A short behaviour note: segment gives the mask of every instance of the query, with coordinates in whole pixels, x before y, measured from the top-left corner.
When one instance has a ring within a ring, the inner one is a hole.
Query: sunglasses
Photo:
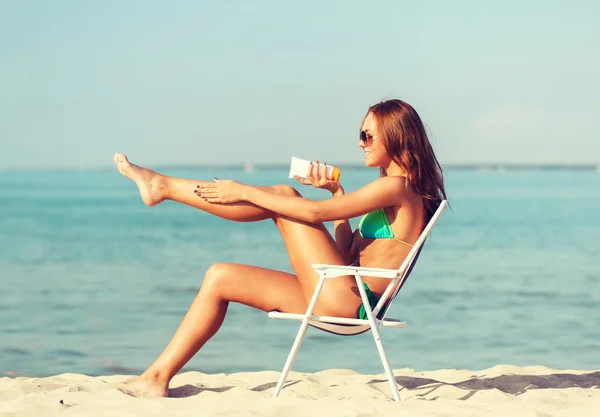
[[[360,134],[360,140],[365,146],[369,146],[372,144],[373,140],[373,136],[368,134],[364,131],[361,131]]]

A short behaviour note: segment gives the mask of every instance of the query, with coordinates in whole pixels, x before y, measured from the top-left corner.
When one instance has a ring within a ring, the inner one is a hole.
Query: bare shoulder
[[[375,187],[379,191],[394,197],[395,202],[400,202],[406,199],[410,190],[409,182],[406,177],[398,176],[384,176],[386,177],[381,177],[375,180],[368,185]]]
[[[406,189],[408,182],[406,177],[398,176],[387,176],[381,177],[376,179],[369,184],[376,185],[379,187],[382,187],[396,189]]]

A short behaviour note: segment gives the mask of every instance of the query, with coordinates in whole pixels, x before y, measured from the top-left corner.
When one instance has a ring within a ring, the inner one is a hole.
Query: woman
[[[361,126],[359,146],[364,152],[367,167],[380,167],[380,178],[347,195],[339,183],[325,179],[318,168],[312,165],[306,179],[297,178],[300,182],[329,190],[333,198],[322,201],[304,199],[297,190],[287,185],[268,187],[244,185],[231,180],[208,182],[167,177],[147,169],[130,164],[125,155],[116,154],[114,160],[122,174],[137,183],[144,203],[153,206],[167,199],[188,205],[226,219],[244,222],[271,219],[281,232],[295,275],[254,266],[223,263],[213,265],[207,271],[199,293],[169,344],[152,365],[140,376],[124,385],[122,389],[132,395],[167,396],[169,381],[183,366],[220,328],[230,302],[237,302],[266,311],[305,313],[319,277],[311,268],[311,264],[332,264],[345,265],[355,262],[363,266],[398,269],[442,199],[446,198],[441,169],[430,144],[419,116],[411,106],[399,100],[388,100],[370,107]],[[354,277],[346,276],[326,281],[313,314],[333,316],[366,317]],[[387,279],[363,277],[369,299],[374,305],[389,283]],[[352,233],[348,219],[365,214],[356,233]],[[324,221],[334,221],[335,241],[323,225]]]

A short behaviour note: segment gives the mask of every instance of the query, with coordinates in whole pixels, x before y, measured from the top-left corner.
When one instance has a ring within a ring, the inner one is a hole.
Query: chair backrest
[[[423,244],[443,211],[447,206],[447,201],[443,200],[438,207],[415,244],[398,270],[401,277],[393,289],[388,287],[375,308],[379,307],[380,310],[377,316],[380,320],[384,318],[389,310],[394,299],[406,281],[413,269],[420,254]],[[364,325],[344,324],[320,322],[312,322],[308,325],[336,335],[345,336],[351,336],[363,333],[371,328],[368,324]]]
[[[381,299],[377,305],[381,309],[377,315],[378,319],[383,319],[389,310],[393,301],[408,278],[416,263],[420,254],[424,243],[441,214],[447,206],[447,200],[442,200],[418,239],[398,270],[401,277],[393,290],[393,293],[386,298],[387,289],[384,293]],[[384,304],[381,308],[379,304]]]

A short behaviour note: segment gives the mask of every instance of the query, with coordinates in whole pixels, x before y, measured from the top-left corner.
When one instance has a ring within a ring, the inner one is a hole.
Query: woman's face
[[[365,162],[367,167],[387,167],[391,162],[378,131],[375,119],[373,115],[369,113],[364,120],[361,131],[361,138],[366,139],[366,144],[363,140],[359,140],[359,147],[365,152]]]

